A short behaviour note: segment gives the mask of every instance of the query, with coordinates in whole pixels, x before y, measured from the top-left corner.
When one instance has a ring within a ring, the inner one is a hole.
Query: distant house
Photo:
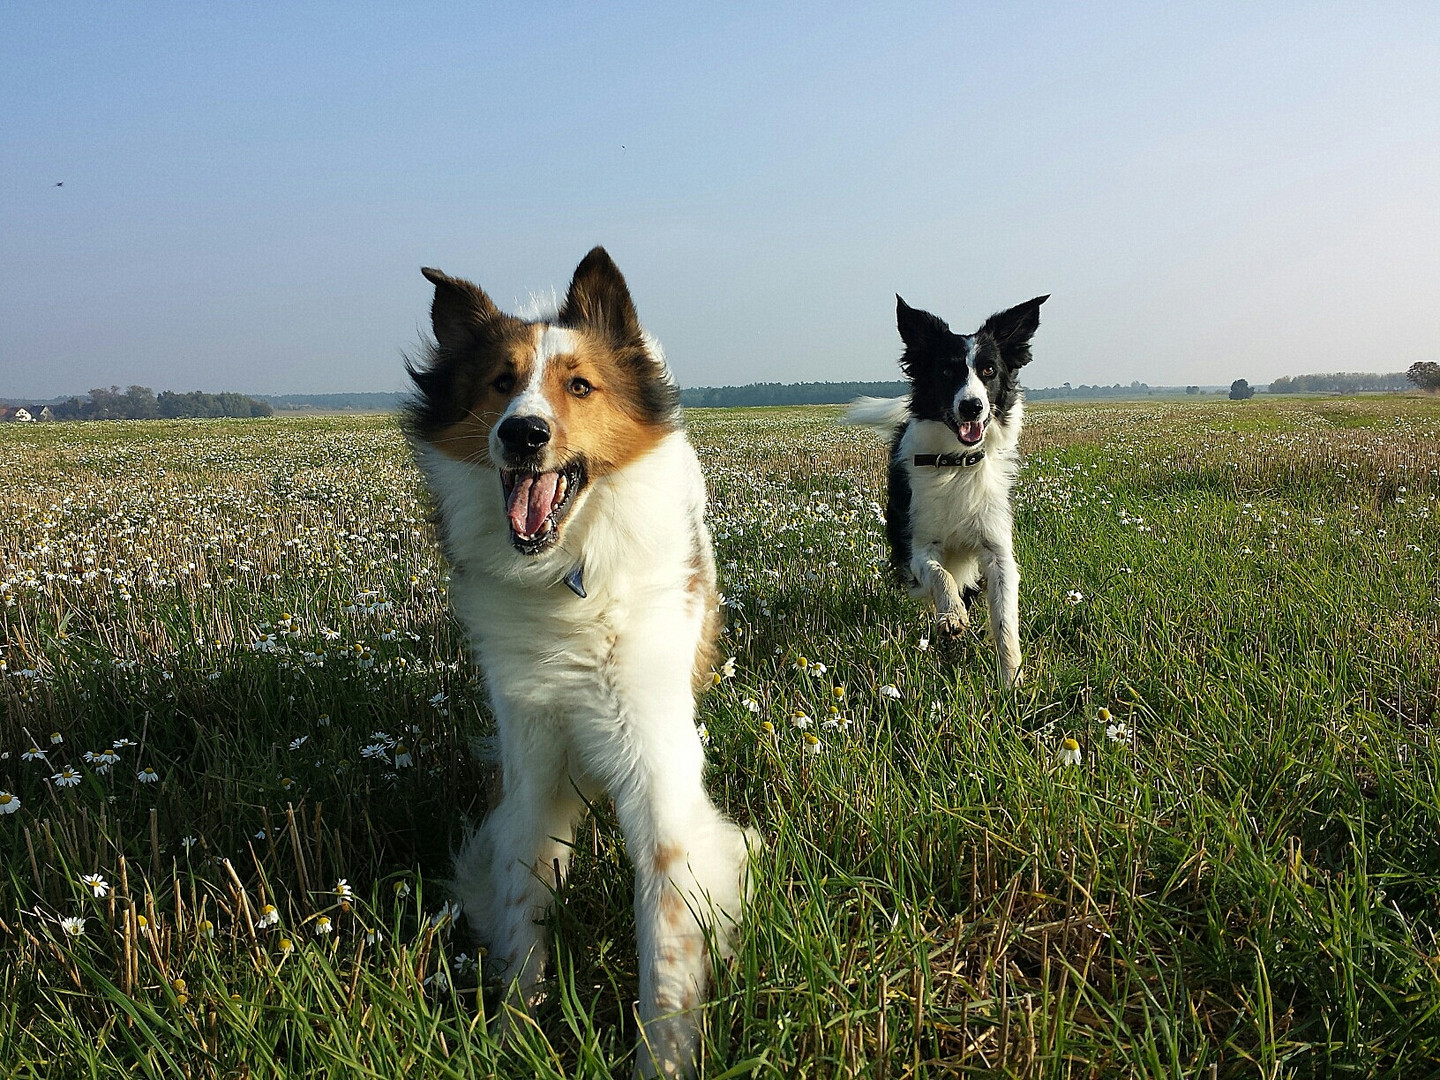
[[[0,406],[0,422],[26,422],[49,421],[54,420],[54,415],[49,406],[42,405],[33,407],[17,406]]]

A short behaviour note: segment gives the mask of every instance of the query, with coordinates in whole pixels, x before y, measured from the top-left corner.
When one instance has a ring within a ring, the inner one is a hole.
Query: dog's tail
[[[850,404],[841,422],[849,425],[866,427],[887,439],[893,436],[897,427],[905,423],[909,415],[909,399],[905,397],[891,398],[859,397]]]

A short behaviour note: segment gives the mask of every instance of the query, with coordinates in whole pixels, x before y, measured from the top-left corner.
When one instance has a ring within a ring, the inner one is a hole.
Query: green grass
[[[1413,1077],[1440,1075],[1440,507],[1440,402],[1412,397],[1032,406],[1016,518],[1028,682],[999,691],[981,634],[941,643],[920,606],[891,589],[884,569],[882,448],[866,433],[836,427],[834,408],[692,412],[691,429],[707,471],[735,673],[701,698],[716,798],[768,841],[742,947],[707,1012],[706,1076]],[[608,807],[584,826],[552,926],[558,971],[539,1015],[502,1044],[493,1038],[467,935],[443,917],[448,850],[485,808],[491,773],[471,749],[491,720],[453,619],[419,481],[392,421],[375,418],[56,425],[0,428],[8,528],[0,531],[0,786],[21,804],[0,819],[0,1075],[20,1077],[603,1076],[629,1071],[636,981],[629,869]],[[86,758],[127,739],[107,773]],[[1057,763],[1064,737],[1081,744],[1080,766]],[[80,882],[90,872],[107,879],[103,898]],[[81,780],[67,789],[49,779],[68,766]]]

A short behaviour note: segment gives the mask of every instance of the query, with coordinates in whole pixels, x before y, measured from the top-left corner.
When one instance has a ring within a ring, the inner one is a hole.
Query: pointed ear
[[[484,291],[468,281],[452,278],[433,268],[421,268],[423,276],[435,285],[435,293],[431,308],[432,326],[437,341],[442,348],[462,348],[472,341],[471,331],[477,324],[486,322],[501,314]]]
[[[910,307],[897,293],[897,327],[900,335],[907,347],[917,347],[931,342],[949,332],[949,327],[944,321],[926,311]]]
[[[560,325],[584,326],[602,333],[613,342],[627,345],[640,343],[643,339],[643,332],[623,275],[603,247],[597,246],[590,251],[577,267],[558,317]]]
[[[1012,367],[1022,366],[1031,359],[1027,345],[1039,325],[1039,307],[1050,298],[1047,294],[993,315],[984,323],[978,332],[991,335],[1000,347],[1003,359]]]

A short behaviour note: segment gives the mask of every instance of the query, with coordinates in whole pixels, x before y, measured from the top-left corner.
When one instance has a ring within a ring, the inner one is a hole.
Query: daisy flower
[[[267,903],[261,909],[259,916],[256,921],[256,925],[262,928],[269,928],[278,925],[280,921],[280,916],[276,907],[272,904]]]
[[[354,896],[353,888],[349,885],[347,879],[341,877],[338,881],[334,891],[339,896],[343,898],[350,898]]]
[[[461,913],[461,906],[455,901],[446,901],[435,915],[431,917],[430,923],[432,927],[441,928],[451,925],[456,921]]]
[[[322,915],[315,920],[314,931],[317,936],[329,935],[333,930],[332,922],[328,916]]]
[[[736,674],[736,658],[732,656],[721,665],[718,673],[724,679],[733,679]]]
[[[1069,736],[1062,741],[1060,749],[1057,754],[1057,764],[1064,766],[1081,765],[1083,756],[1077,741]]]
[[[805,752],[810,755],[817,755],[821,753],[823,749],[823,745],[818,737],[812,733],[807,732],[804,734]]]
[[[73,787],[78,785],[82,781],[82,776],[77,770],[67,767],[51,777],[53,783],[58,787]]]
[[[1083,602],[1085,598],[1084,594],[1079,589],[1073,589],[1068,591],[1065,597],[1065,602],[1072,606],[1077,605]]]
[[[80,876],[80,882],[91,890],[93,895],[98,898],[104,898],[108,893],[110,887],[102,875],[95,873]]]
[[[38,747],[32,746],[20,756],[23,761],[43,761],[47,760],[47,753]]]
[[[761,711],[761,707],[758,701],[752,698],[747,698],[742,701],[742,707],[753,714],[757,714]]]
[[[66,934],[72,937],[82,936],[85,932],[85,925],[86,921],[83,917],[77,916],[71,916],[60,919],[60,925]]]
[[[0,815],[7,815],[17,812],[21,806],[21,801],[18,797],[7,791],[0,790]]]
[[[137,773],[137,779],[142,783],[153,783],[158,782],[159,776],[155,769],[147,766]]]
[[[890,699],[898,700],[903,696],[898,687],[892,684],[886,684],[879,689],[879,694]]]

